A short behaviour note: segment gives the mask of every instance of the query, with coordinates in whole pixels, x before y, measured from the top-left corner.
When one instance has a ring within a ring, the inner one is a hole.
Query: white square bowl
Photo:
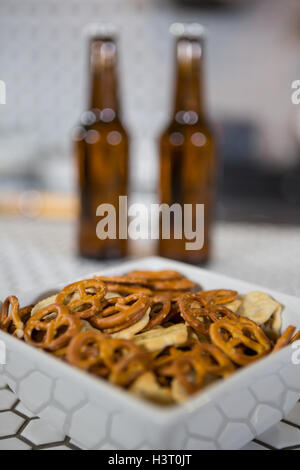
[[[230,378],[204,389],[184,404],[165,408],[140,400],[127,392],[77,369],[0,331],[0,340],[5,342],[7,353],[6,365],[2,367],[2,376],[28,409],[68,435],[82,448],[93,449],[238,449],[277,422],[290,411],[300,397],[300,368],[291,361],[295,349],[290,346],[237,372]],[[175,269],[197,282],[205,289],[228,288],[244,293],[253,290],[261,290],[269,293],[285,306],[283,317],[283,329],[290,323],[300,329],[300,300],[262,287],[223,276],[189,265],[157,257],[151,257],[124,263],[101,272],[110,275],[121,274],[133,269]],[[36,291],[18,295],[22,306],[37,302]],[[38,298],[48,296],[52,291],[57,292],[62,286],[54,286]]]

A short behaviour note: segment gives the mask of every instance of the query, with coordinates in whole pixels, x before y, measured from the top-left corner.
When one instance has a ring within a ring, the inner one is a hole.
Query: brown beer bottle
[[[214,211],[217,173],[217,166],[215,150],[215,141],[205,115],[203,95],[203,58],[204,50],[203,29],[201,25],[193,24],[176,24],[171,26],[171,32],[176,35],[176,56],[177,72],[173,115],[170,123],[160,139],[160,202],[169,205],[180,204],[182,209],[182,237],[178,238],[174,237],[174,219],[171,218],[171,239],[165,238],[162,229],[162,219],[160,223],[159,255],[195,264],[201,264],[208,261],[210,253],[210,234]],[[201,249],[186,249],[186,243],[190,241],[185,237],[184,224],[184,204],[192,204],[192,211],[189,222],[193,224],[193,230],[204,230],[204,243]],[[196,226],[196,204],[204,204],[204,228]]]
[[[127,239],[119,239],[118,210],[119,196],[127,196],[128,170],[128,137],[120,118],[118,89],[117,50],[116,41],[111,29],[103,26],[97,29],[89,37],[90,95],[89,110],[82,114],[81,123],[74,133],[74,145],[79,177],[80,208],[79,223],[79,252],[81,256],[103,259],[108,259],[124,257],[127,253]],[[100,217],[96,215],[98,206],[102,204],[110,204],[114,206],[116,213],[116,227],[115,234],[111,234],[106,238],[97,236],[96,229]]]

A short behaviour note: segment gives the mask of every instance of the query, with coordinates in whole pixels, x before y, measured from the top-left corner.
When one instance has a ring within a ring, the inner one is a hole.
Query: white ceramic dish
[[[300,368],[292,363],[292,354],[296,351],[290,346],[236,373],[230,378],[206,389],[182,405],[166,408],[142,401],[122,390],[66,364],[46,353],[40,351],[0,331],[0,340],[5,342],[7,350],[7,364],[2,367],[2,375],[27,408],[67,434],[82,448],[97,449],[238,449],[277,422],[290,411],[300,396]],[[133,269],[177,269],[207,289],[224,288],[235,289],[242,293],[253,290],[262,290],[271,294],[285,306],[283,317],[283,329],[290,323],[300,328],[300,300],[265,288],[219,275],[196,267],[160,258],[152,257],[121,264],[117,267],[105,270],[106,275],[121,274]],[[37,300],[37,292],[18,295],[22,305],[31,304]],[[62,286],[54,286],[38,296],[41,299]]]

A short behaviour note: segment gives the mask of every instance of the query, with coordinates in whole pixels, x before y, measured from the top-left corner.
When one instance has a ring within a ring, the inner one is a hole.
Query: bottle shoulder
[[[214,132],[213,127],[208,120],[202,120],[204,119],[199,120],[195,123],[191,124],[181,123],[177,122],[176,119],[172,119],[166,126],[160,136],[161,139],[170,135],[174,133],[191,134],[196,132],[200,132],[210,137],[214,137]]]
[[[109,130],[113,129],[118,130],[125,132],[127,132],[124,125],[123,124],[120,119],[115,119],[113,120],[108,122],[98,121],[88,124],[84,124],[80,122],[78,123],[76,127],[80,127],[82,129],[86,131],[93,130]]]
[[[112,132],[116,132],[121,133],[123,137],[130,138],[127,131],[122,123],[120,119],[115,119],[109,122],[97,121],[88,124],[86,123],[79,122],[73,127],[72,132],[73,139],[77,141],[80,140],[84,140],[85,136],[89,133],[93,132],[97,132],[101,134],[108,134]]]

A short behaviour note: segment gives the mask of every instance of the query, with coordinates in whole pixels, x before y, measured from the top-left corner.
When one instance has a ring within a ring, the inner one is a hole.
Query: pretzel
[[[292,338],[296,329],[297,328],[291,325],[284,331],[284,332],[276,342],[272,352],[275,352],[283,348],[293,341]]]
[[[236,291],[224,289],[216,289],[218,290],[213,290],[201,291],[199,294],[202,298],[207,300],[207,301],[216,305],[224,305],[232,302],[237,299],[238,295],[238,292]]]
[[[171,300],[171,307],[169,313],[166,318],[165,317],[163,324],[171,322],[174,323],[181,323],[183,320],[183,318],[181,317],[177,301]]]
[[[160,370],[160,374],[176,379],[188,394],[192,394],[202,388],[206,375],[206,371],[201,360],[198,359],[195,354],[191,353],[185,353],[180,356],[176,359],[169,365],[165,367]]]
[[[35,305],[28,305],[30,306],[23,307],[23,308],[19,310],[19,316],[21,319],[25,329],[25,326],[28,320],[30,319],[32,310],[34,306]],[[20,339],[22,339],[24,336],[24,329],[22,330],[13,328],[13,332],[12,334]]]
[[[110,371],[104,363],[101,353],[103,345],[106,339],[104,335],[99,332],[93,331],[88,331],[82,332],[72,339],[67,349],[66,358],[69,363],[86,371],[90,371],[99,376],[106,377]]]
[[[141,285],[141,279],[137,277],[132,277],[125,274],[126,275],[114,276],[105,276],[97,275],[93,278],[109,284],[127,284],[132,285],[130,284],[137,285]]]
[[[184,323],[171,325],[165,328],[163,327],[157,327],[151,330],[141,333],[137,335],[133,338],[134,342],[140,347],[150,352],[161,351],[170,346],[182,346],[186,344],[188,340],[188,328]]]
[[[139,333],[144,330],[144,329],[149,322],[150,316],[150,307],[149,307],[146,312],[144,316],[140,320],[133,324],[128,326],[125,329],[122,325],[122,330],[120,330],[116,332],[111,334],[111,337],[119,339],[123,339],[132,340]],[[105,330],[106,334],[109,330]]]
[[[168,386],[164,387],[160,384],[155,375],[152,371],[147,371],[137,378],[129,389],[131,393],[141,398],[147,399],[161,405],[166,405],[171,404],[174,402],[170,388]]]
[[[169,348],[168,354],[163,354],[153,360],[153,370],[162,375],[166,375],[174,370],[174,361],[176,366],[176,362],[181,358],[188,354],[193,356],[205,373],[203,381],[207,374],[217,377],[228,377],[235,369],[234,365],[228,357],[218,348],[208,343],[196,343],[192,348],[192,350],[187,352],[174,348]]]
[[[142,315],[141,310],[136,316],[123,323],[112,328],[103,329],[104,333],[112,336],[116,335],[121,334],[126,331],[130,328],[138,324],[146,315],[147,311]],[[144,327],[145,327],[149,320],[147,318],[147,320],[144,325]],[[142,330],[144,328],[140,328],[142,329],[137,331],[137,332]],[[126,338],[120,338],[123,339],[128,339]]]
[[[53,354],[54,356],[63,360],[67,359],[66,358],[67,351],[67,347],[64,347],[55,351],[53,351]]]
[[[193,350],[197,358],[199,356],[206,371],[210,374],[220,377],[226,377],[230,375],[235,369],[234,365],[228,357],[219,349],[215,346],[211,344],[205,343],[195,343]]]
[[[149,281],[149,285],[148,283],[149,288],[155,291],[188,291],[192,289],[195,285],[195,283],[194,282],[189,280],[189,279],[184,278],[182,279],[173,280],[165,281]]]
[[[151,303],[150,320],[146,327],[144,331],[150,330],[156,326],[157,326],[161,325],[168,316],[170,312],[171,308],[171,301],[167,298],[169,297],[163,296],[158,295],[153,297]]]
[[[103,282],[95,279],[89,279],[82,281],[76,282],[67,286],[57,295],[56,300],[58,304],[66,305],[71,313],[82,319],[87,319],[96,314],[101,308],[101,304],[106,292],[106,288]]]
[[[152,365],[153,369],[154,370],[158,372],[159,370],[167,365],[170,365],[171,363],[182,355],[183,351],[175,347],[169,347],[167,351],[165,351],[157,357],[153,359]]]
[[[154,271],[148,270],[144,271],[140,270],[135,270],[128,273],[127,274],[128,277],[133,278],[131,277],[136,278],[140,280],[147,281],[166,281],[178,279],[180,279],[184,276],[182,274],[176,271],[170,270]]]
[[[130,285],[111,283],[106,283],[106,287],[108,292],[114,292],[125,296],[133,294],[141,294],[148,295],[148,296],[152,295],[152,291],[150,289],[143,287],[135,285]]]
[[[105,283],[109,291],[115,291],[123,294],[127,294],[139,292],[151,295],[151,290],[154,291],[176,291],[180,290],[184,292],[195,286],[195,283],[185,278],[180,274],[174,271],[169,271],[153,272],[149,271],[141,272],[137,271],[121,276],[95,276],[95,278]]]
[[[300,331],[298,331],[292,338],[290,341],[290,344],[296,341],[300,340]]]
[[[261,329],[253,322],[247,319],[239,319],[237,322],[229,319],[221,319],[216,322],[211,324],[209,332],[212,343],[223,351],[236,364],[243,366],[251,363],[262,357],[270,351],[271,347],[269,341]]]
[[[126,279],[131,279],[136,283],[147,287],[154,292],[159,291],[169,292],[180,291],[185,292],[190,290],[196,286],[195,282],[192,281],[186,278],[181,274],[175,271],[165,270],[163,271],[133,271],[127,274]]]
[[[5,300],[2,306],[2,309],[0,317],[0,329],[10,333],[17,337],[22,338],[25,324],[26,317],[28,317],[33,306],[29,306],[19,310],[19,303],[18,299],[14,296],[8,296]]]
[[[29,343],[37,347],[52,351],[60,349],[67,345],[74,336],[80,332],[81,328],[81,322],[79,318],[69,314],[67,307],[57,304],[53,304],[40,310],[33,316],[29,319],[25,327],[24,334],[25,340]]]
[[[101,352],[101,355],[105,364],[111,372],[109,377],[110,381],[118,385],[127,386],[135,380],[140,375],[144,373],[150,363],[151,356],[130,341],[125,340],[108,338],[103,344]]]
[[[238,317],[231,311],[224,306],[216,304],[209,303],[209,297],[203,297],[201,292],[199,293],[190,293],[183,296],[178,299],[178,303],[181,315],[186,322],[198,333],[207,336],[209,335],[209,328],[212,323],[224,317],[235,321]]]
[[[133,294],[124,298],[120,297],[116,297],[106,300],[99,312],[89,320],[92,325],[100,330],[109,330],[110,333],[122,330],[124,328],[126,328],[141,319],[145,314],[150,304],[150,299],[146,296],[142,294]]]

